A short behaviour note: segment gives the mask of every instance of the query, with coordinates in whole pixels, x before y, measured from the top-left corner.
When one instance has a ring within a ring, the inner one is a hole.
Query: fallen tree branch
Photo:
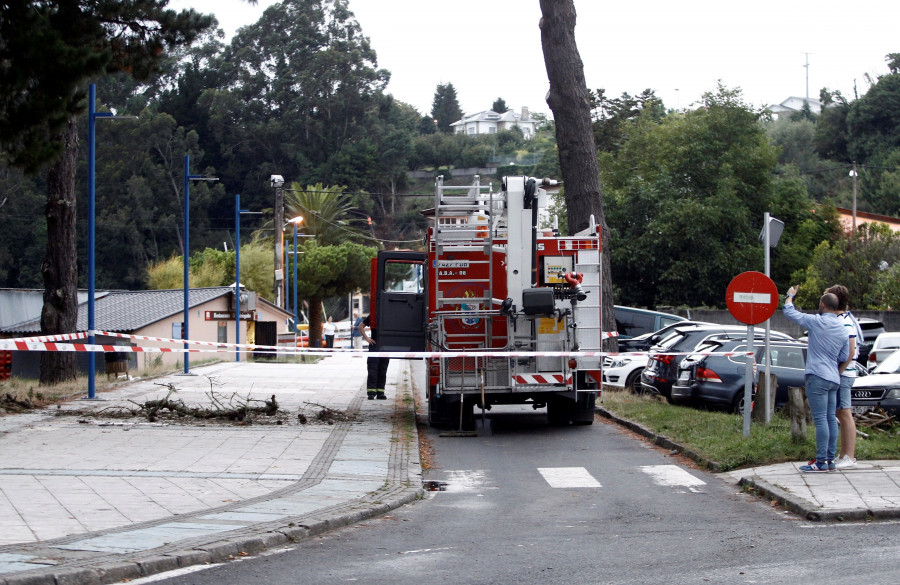
[[[355,417],[343,411],[333,409],[320,404],[309,402],[304,402],[305,405],[298,414],[298,418],[302,424],[306,424],[309,419],[304,412],[307,406],[319,408],[318,412],[313,415],[313,419],[322,422],[329,424],[333,424],[336,422],[343,422],[355,420]]]
[[[111,407],[101,410],[60,410],[58,414],[85,416],[144,417],[150,422],[155,422],[162,418],[169,419],[186,417],[204,420],[221,419],[247,423],[251,422],[252,415],[275,416],[279,411],[280,407],[274,394],[266,400],[254,399],[249,396],[243,398],[234,393],[226,400],[211,389],[207,394],[213,406],[208,407],[187,405],[179,398],[172,398],[178,391],[173,383],[158,384],[169,389],[165,397],[139,402],[129,400],[136,408],[118,407]]]

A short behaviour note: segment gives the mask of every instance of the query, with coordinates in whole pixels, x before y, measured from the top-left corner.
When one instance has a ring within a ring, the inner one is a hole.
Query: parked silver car
[[[894,351],[866,376],[857,378],[851,390],[851,406],[854,413],[864,414],[878,407],[892,414],[900,415],[900,351]]]

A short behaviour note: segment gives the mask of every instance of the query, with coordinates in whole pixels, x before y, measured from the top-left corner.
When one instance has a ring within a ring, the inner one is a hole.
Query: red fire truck
[[[378,331],[378,350],[388,352],[435,352],[426,361],[428,416],[430,425],[472,427],[475,423],[474,407],[485,410],[496,404],[531,404],[535,409],[546,407],[550,424],[591,424],[601,377],[601,249],[599,228],[592,219],[588,229],[572,237],[560,237],[555,230],[540,228],[540,209],[549,203],[545,187],[556,185],[554,181],[517,176],[504,178],[499,192],[475,179],[471,186],[445,186],[441,176],[436,181],[433,220],[427,235],[425,252],[381,251],[373,262],[372,285],[372,310]]]

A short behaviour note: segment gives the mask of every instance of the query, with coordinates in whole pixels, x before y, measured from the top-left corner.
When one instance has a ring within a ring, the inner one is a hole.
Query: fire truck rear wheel
[[[460,424],[460,395],[448,395],[436,396],[436,387],[430,387],[428,397],[428,424],[433,427],[458,428]],[[462,425],[464,429],[471,429],[475,427],[473,408],[474,400],[466,399],[462,406]]]

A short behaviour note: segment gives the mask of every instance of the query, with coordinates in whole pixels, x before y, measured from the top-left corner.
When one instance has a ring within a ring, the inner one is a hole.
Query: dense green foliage
[[[823,241],[816,247],[809,267],[805,272],[805,279],[800,285],[796,301],[807,307],[816,307],[823,290],[835,283],[845,284],[849,289],[852,307],[858,309],[900,308],[900,281],[896,278],[900,267],[900,233],[893,232],[885,226],[868,223],[857,226],[857,231],[846,238],[839,238],[832,241]]]
[[[614,242],[612,271],[617,303],[646,306],[663,305],[724,306],[727,283],[741,271],[762,269],[762,251],[757,238],[765,211],[770,211],[789,226],[782,240],[789,247],[794,233],[805,223],[822,219],[814,214],[805,192],[789,182],[772,180],[778,154],[766,136],[758,116],[741,101],[739,92],[720,87],[717,92],[705,95],[702,109],[660,117],[656,108],[644,108],[627,124],[620,123],[622,146],[601,156],[609,222]],[[817,236],[827,237],[827,231],[819,228]],[[805,267],[805,263],[790,268]]]
[[[70,0],[50,2],[17,1],[0,4],[0,121],[0,151],[6,153],[11,163],[30,172],[38,171],[41,165],[59,157],[64,145],[54,138],[73,116],[86,110],[84,81],[105,73],[124,72],[144,80],[157,70],[162,52],[189,43],[215,22],[213,18],[190,11],[177,12],[163,9],[165,4],[154,0]]]

